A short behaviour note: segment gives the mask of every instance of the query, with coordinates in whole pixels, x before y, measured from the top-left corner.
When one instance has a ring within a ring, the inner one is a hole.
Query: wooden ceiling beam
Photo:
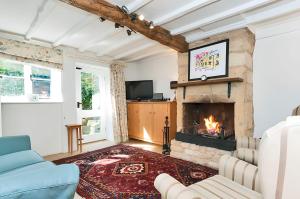
[[[176,28],[172,30],[171,29],[171,34],[182,34],[202,27],[213,23],[230,17],[234,16],[253,9],[266,5],[266,4],[274,2],[276,0],[250,0],[252,1],[247,1],[247,2],[240,5],[238,5],[230,9],[224,10],[223,12],[219,12],[213,15],[211,15],[205,18],[200,18],[202,19],[192,21],[192,22],[181,27]]]
[[[129,45],[133,43],[144,39],[141,35],[133,35],[133,36],[126,38],[128,39],[123,39],[122,41],[118,42],[110,47],[108,48],[103,49],[97,53],[97,56],[100,56],[107,55],[118,49],[122,48]]]
[[[137,0],[133,1],[133,2],[126,5],[126,6],[129,10],[131,12],[135,12],[143,7],[152,1],[154,0]]]
[[[161,25],[167,23],[171,21],[179,18],[191,12],[218,1],[219,0],[195,0],[192,2],[188,3],[183,6],[176,9],[171,12],[164,14],[166,15],[161,16],[158,18],[153,20],[155,25]]]
[[[92,40],[87,42],[80,47],[79,50],[81,52],[83,52],[91,48],[105,43],[108,39],[117,35],[120,33],[120,30],[109,30],[109,31],[105,33],[101,36],[96,38],[92,38]]]
[[[193,42],[198,40],[207,38],[212,36],[215,35],[234,30],[246,27],[248,27],[253,24],[262,22],[268,20],[295,12],[299,11],[300,9],[300,2],[298,1],[293,1],[283,5],[278,2],[278,4],[273,4],[275,5],[270,6],[270,8],[266,7],[267,8],[263,11],[255,14],[248,14],[244,16],[244,20],[243,20],[213,29],[213,30],[201,33],[197,33],[197,32],[191,34],[187,36],[187,41],[189,42]]]
[[[109,3],[104,0],[59,0],[73,6],[102,17],[108,20],[119,24],[127,27],[149,38],[180,52],[188,52],[188,44],[186,41],[184,36],[180,35],[171,35],[169,31],[159,26],[155,26],[152,30],[146,24],[149,22],[145,21],[136,20],[132,22],[129,16],[121,11],[118,7]]]
[[[83,30],[83,29],[97,19],[96,18],[94,15],[92,15],[88,14],[82,21],[76,24],[68,30],[62,35],[58,37],[54,43],[52,44],[55,48],[56,47],[60,45],[66,40],[70,38],[76,34],[77,33]]]
[[[117,59],[120,59],[125,58],[129,56],[142,51],[151,47],[155,46],[157,44],[154,42],[150,42],[152,43],[146,43],[135,48],[133,48],[130,50],[128,50],[125,52],[114,57]]]
[[[25,38],[25,39],[29,40],[33,37],[34,33],[38,30],[41,25],[47,18],[50,15],[57,5],[56,6],[56,2],[48,0],[44,0],[38,9],[36,15],[31,24],[29,28],[26,33]]]
[[[147,58],[151,56],[157,55],[168,54],[170,54],[176,52],[170,49],[167,49],[163,48],[163,50],[160,46],[160,48],[150,48],[152,49],[145,52],[144,51],[142,55],[135,56],[132,58],[125,60],[127,62],[133,62],[138,61],[142,59]]]

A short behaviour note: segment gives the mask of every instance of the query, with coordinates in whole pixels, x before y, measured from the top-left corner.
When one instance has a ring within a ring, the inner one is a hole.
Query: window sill
[[[5,104],[48,104],[59,103],[63,103],[63,99],[62,98],[50,99],[40,99],[36,101],[34,101],[24,97],[20,98],[9,98],[1,97],[0,99],[0,103]]]
[[[61,97],[59,97],[47,99],[39,98],[41,99],[35,100],[31,99],[31,97],[19,96],[21,97],[0,97],[0,103],[5,104],[48,104],[59,103],[63,103],[63,98]]]
[[[64,102],[62,101],[33,101],[35,102],[31,101],[18,101],[20,102],[16,101],[11,101],[9,102],[5,101],[1,101],[0,103],[3,104],[60,104]]]

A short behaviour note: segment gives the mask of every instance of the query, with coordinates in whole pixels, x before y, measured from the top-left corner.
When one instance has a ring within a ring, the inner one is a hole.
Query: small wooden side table
[[[76,135],[77,151],[79,148],[81,153],[82,151],[82,125],[78,124],[69,124],[71,125],[66,125],[68,133],[68,152],[71,153],[73,152],[73,132],[74,130],[76,131]]]

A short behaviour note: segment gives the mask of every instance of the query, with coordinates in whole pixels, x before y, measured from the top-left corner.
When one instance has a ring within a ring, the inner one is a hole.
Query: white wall
[[[128,64],[125,70],[125,77],[126,81],[143,80],[154,80],[154,93],[163,93],[165,98],[174,98],[175,95],[173,90],[170,89],[170,81],[177,81],[178,77],[178,60],[177,53],[170,53],[166,54],[162,54],[144,59],[139,61]]]
[[[25,134],[31,137],[32,148],[40,153],[40,154],[45,155],[59,153],[61,152],[61,148],[62,142],[61,138],[62,116],[62,103],[43,103],[35,104],[31,103],[21,104],[11,104],[7,103],[3,105],[2,109],[3,129],[3,136],[16,135],[23,135]]]
[[[6,136],[21,135],[25,134],[30,135],[32,143],[32,148],[43,156],[58,153],[67,152],[67,131],[65,125],[75,123],[77,122],[76,97],[75,76],[75,71],[76,63],[83,63],[95,65],[97,66],[108,67],[109,64],[100,60],[95,56],[87,53],[80,53],[76,51],[68,49],[64,49],[64,69],[62,75],[62,89],[64,102],[60,103],[8,103],[2,104],[2,119],[3,135]],[[113,141],[112,130],[112,120],[107,120],[107,134],[109,140]]]
[[[287,116],[291,115],[292,109],[300,104],[300,44],[300,18],[289,18],[283,21],[269,24],[264,24],[260,26],[255,30],[257,39],[254,54],[253,81],[254,83],[254,115],[255,129],[254,133],[256,137],[260,137],[264,131],[280,121],[284,120]]]

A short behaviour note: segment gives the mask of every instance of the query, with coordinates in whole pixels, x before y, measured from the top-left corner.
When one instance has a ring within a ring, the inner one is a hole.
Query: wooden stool
[[[82,130],[82,125],[78,124],[69,124],[71,125],[66,125],[68,133],[68,152],[71,153],[73,152],[73,130],[76,130],[76,135],[77,151],[79,148],[81,153],[82,151],[82,132],[81,128]]]

